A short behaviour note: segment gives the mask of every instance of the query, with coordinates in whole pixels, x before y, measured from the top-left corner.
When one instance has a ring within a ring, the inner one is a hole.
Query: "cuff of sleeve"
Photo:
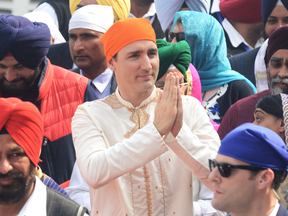
[[[201,216],[202,214],[201,206],[196,202],[193,202],[193,206],[194,214],[196,216]]]

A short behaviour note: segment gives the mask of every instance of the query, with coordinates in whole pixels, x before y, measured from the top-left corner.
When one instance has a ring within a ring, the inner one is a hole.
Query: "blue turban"
[[[221,141],[221,145],[219,149],[218,153],[224,155],[240,160],[265,169],[270,168],[270,169],[283,171],[287,170],[288,164],[288,154],[287,150],[286,145],[280,136],[271,130],[267,128],[249,123],[245,123],[232,131]]]
[[[191,52],[192,63],[198,71],[202,87],[202,91],[207,91],[227,83],[237,80],[244,80],[250,85],[256,94],[256,88],[248,79],[236,71],[232,70],[227,56],[227,50],[224,32],[222,27],[216,19],[212,16],[204,13],[192,11],[181,11],[176,13],[171,31],[173,31],[178,19],[181,18],[184,30],[186,42],[189,44]]]
[[[24,66],[30,69],[35,70],[42,62],[49,49],[51,36],[50,31],[47,25],[43,23],[39,23],[35,22],[33,23],[26,18],[20,16],[6,15],[0,15],[0,61],[10,52],[17,61]]]
[[[267,20],[270,15],[275,7],[278,1],[279,0],[262,0],[261,9],[263,23],[264,27],[265,27]],[[281,0],[281,1],[286,9],[288,10],[288,0]]]

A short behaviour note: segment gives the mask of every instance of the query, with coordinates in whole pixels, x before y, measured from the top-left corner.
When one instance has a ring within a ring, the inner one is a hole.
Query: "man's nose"
[[[75,42],[74,47],[74,51],[77,52],[83,49],[84,49],[83,43],[82,43],[80,39],[77,39]]]
[[[219,171],[217,167],[215,167],[210,173],[208,177],[208,179],[211,183],[212,182],[220,183],[221,179],[219,175],[220,175]]]
[[[149,56],[144,56],[141,61],[141,70],[147,71],[151,71],[152,67],[151,62],[151,58],[150,60]]]
[[[0,173],[2,174],[6,174],[13,169],[12,165],[10,163],[7,159],[1,159],[0,162]]]
[[[287,79],[288,75],[288,69],[286,65],[283,65],[278,74],[279,77],[284,78],[286,77]]]
[[[18,77],[17,73],[14,72],[8,69],[7,70],[5,74],[5,77],[8,82],[10,82],[14,80]]]

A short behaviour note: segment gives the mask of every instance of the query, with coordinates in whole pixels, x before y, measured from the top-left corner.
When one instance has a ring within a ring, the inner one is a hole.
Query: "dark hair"
[[[271,187],[272,185],[272,190],[273,188],[276,192],[278,190],[281,184],[285,179],[284,178],[286,175],[286,169],[285,171],[273,170],[272,168],[272,170],[274,173],[274,177]],[[251,171],[251,174],[249,180],[251,180],[255,179],[255,176],[260,172],[262,171],[260,170],[256,171]]]
[[[117,61],[117,57],[118,53],[116,53],[112,58],[116,61]]]
[[[185,0],[183,4],[181,7],[182,8],[189,8],[186,3]]]
[[[283,117],[282,105],[282,101],[280,95],[281,94],[276,94],[278,95],[269,95],[262,98],[257,102],[256,107],[261,109],[267,113],[272,115],[279,119],[282,119]]]

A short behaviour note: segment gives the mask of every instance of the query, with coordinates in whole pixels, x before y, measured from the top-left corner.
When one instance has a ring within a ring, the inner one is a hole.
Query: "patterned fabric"
[[[182,22],[185,34],[185,39],[189,44],[191,51],[192,63],[197,70],[200,76],[202,88],[202,91],[207,91],[236,80],[245,80],[253,89],[254,93],[256,93],[256,88],[246,77],[231,69],[227,56],[227,51],[225,38],[223,29],[217,20],[210,15],[193,11],[182,11],[176,13],[171,31],[173,31],[177,21],[181,17]]]
[[[203,101],[203,106],[207,113],[210,119],[219,124],[220,124],[221,120],[219,109],[219,105],[217,101],[217,99],[218,99],[223,96],[226,92],[228,88],[228,84],[225,84],[221,86],[215,95],[211,98],[209,100]]]

